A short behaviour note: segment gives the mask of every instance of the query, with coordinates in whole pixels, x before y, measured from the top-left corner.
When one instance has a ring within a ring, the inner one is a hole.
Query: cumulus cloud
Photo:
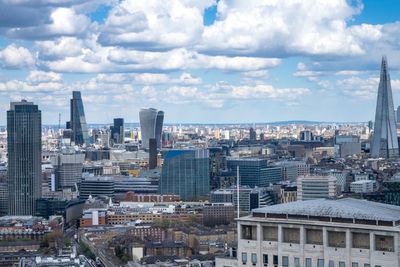
[[[0,50],[0,63],[3,68],[19,68],[30,67],[34,65],[35,61],[34,57],[28,49],[24,47],[19,47],[15,44],[11,44],[2,50]]]

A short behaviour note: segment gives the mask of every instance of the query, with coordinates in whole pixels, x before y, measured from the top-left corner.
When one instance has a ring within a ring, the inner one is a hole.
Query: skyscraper
[[[69,126],[72,131],[72,137],[71,141],[75,142],[75,144],[79,145],[88,144],[88,131],[85,117],[84,108],[82,100],[80,91],[73,91],[73,97],[70,101],[70,108],[71,119],[69,123]]]
[[[157,143],[155,138],[150,138],[149,141],[149,161],[148,165],[150,170],[155,169],[157,166]]]
[[[120,144],[124,143],[124,119],[122,118],[114,118],[114,122],[112,127],[111,125],[111,138],[114,144]]]
[[[372,139],[371,156],[373,157],[394,158],[399,156],[398,144],[396,128],[395,116],[389,72],[388,71],[388,66],[386,57],[382,57],[380,80],[379,84],[375,119],[373,141]]]
[[[155,136],[157,143],[157,148],[160,149],[161,149],[162,139],[162,131],[163,127],[164,113],[163,111],[158,111],[157,114],[156,121],[155,132]]]
[[[209,153],[208,149],[175,149],[164,151],[163,156],[164,160],[160,182],[160,194],[175,194],[180,196],[182,200],[195,200],[207,198],[210,190],[209,159]]]
[[[41,197],[41,112],[34,103],[23,100],[20,102],[11,102],[9,111],[7,111],[7,133],[8,155],[8,177],[9,215],[35,215],[36,200]]]
[[[141,130],[142,148],[149,149],[149,138],[155,138],[157,142],[157,147],[160,148],[161,146],[161,136],[163,124],[164,112],[162,111],[158,111],[153,108],[142,108],[139,113],[140,124]]]

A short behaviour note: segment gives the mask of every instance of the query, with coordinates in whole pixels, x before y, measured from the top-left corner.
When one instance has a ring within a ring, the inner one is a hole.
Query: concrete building
[[[60,153],[54,157],[51,158],[52,164],[54,168],[55,180],[56,189],[61,190],[64,188],[72,188],[76,186],[81,181],[82,175],[83,164],[85,159],[85,153],[78,153],[72,148],[70,149],[65,149]]]
[[[387,267],[400,266],[399,246],[400,238],[400,207],[362,200],[352,199],[329,200],[325,199],[302,201],[271,206],[253,210],[252,215],[238,219],[238,257],[237,266],[298,267],[302,266],[307,267],[372,267]],[[236,266],[232,264],[223,266]]]
[[[374,191],[376,181],[372,180],[362,180],[358,181],[352,182],[350,186],[351,192],[358,193],[369,193]]]
[[[297,199],[301,201],[302,200],[306,200],[326,198],[333,198],[337,196],[337,187],[336,183],[337,181],[336,177],[332,176],[300,176],[297,180]]]
[[[277,162],[273,165],[281,167],[282,169],[283,180],[296,181],[297,177],[306,175],[310,174],[310,165],[303,161],[295,160],[297,161],[285,161]]]
[[[41,112],[34,103],[23,100],[20,102],[11,102],[9,111],[7,111],[7,137],[8,159],[8,201],[9,215],[34,215],[36,207],[36,200],[41,197],[41,162],[42,158],[41,125]]]

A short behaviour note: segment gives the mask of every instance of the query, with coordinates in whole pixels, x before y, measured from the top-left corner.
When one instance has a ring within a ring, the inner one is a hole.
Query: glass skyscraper
[[[122,118],[114,118],[113,126],[111,126],[111,138],[115,144],[123,144],[124,142],[124,119]]]
[[[209,159],[209,153],[208,149],[175,149],[169,150],[163,152],[164,163],[163,164],[160,183],[160,194],[175,194],[180,196],[182,200],[196,200],[208,198],[210,191]]]
[[[86,122],[84,109],[83,102],[81,96],[81,91],[73,91],[73,97],[70,101],[70,111],[71,119],[68,125],[72,131],[72,137],[71,141],[75,142],[75,144],[79,145],[88,144],[88,131]]]
[[[41,118],[41,112],[34,103],[23,100],[20,102],[11,102],[10,109],[7,113],[7,133],[8,155],[8,177],[9,215],[35,215],[36,200],[41,197]]]
[[[390,78],[388,70],[387,58],[383,56],[381,66],[380,81],[379,85],[375,118],[374,131],[371,149],[371,157],[395,158],[399,156],[399,149],[397,135],[395,116],[392,93]]]
[[[139,113],[140,124],[141,130],[142,148],[147,149],[149,148],[149,138],[155,138],[157,143],[157,148],[161,148],[161,138],[163,125],[164,115],[164,111],[158,111],[153,108],[142,108]]]

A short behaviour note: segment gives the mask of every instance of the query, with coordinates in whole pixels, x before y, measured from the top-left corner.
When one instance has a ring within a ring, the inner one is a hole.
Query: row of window
[[[394,252],[394,236],[378,235],[374,235],[374,249],[377,251],[385,251]],[[327,231],[327,246],[338,248],[346,248],[346,231]],[[351,232],[351,247],[361,249],[370,249],[370,234],[367,232]],[[300,244],[300,228],[290,228],[282,227],[282,234],[281,238],[283,243],[287,243]],[[305,243],[313,245],[323,245],[323,229],[305,229]],[[278,226],[262,226],[262,241],[278,241]],[[241,238],[247,240],[258,240],[257,233],[257,226],[251,225],[242,225],[241,230]]]
[[[267,254],[263,254],[263,267],[274,266],[279,266],[279,259],[278,255],[273,255],[271,263]],[[324,259],[318,259],[315,263],[317,264],[313,266],[313,262],[311,258],[305,258],[305,267],[314,267],[312,266],[320,267],[324,267],[325,261]],[[342,267],[346,267],[346,263],[340,260],[336,266],[334,261],[329,259],[328,263],[328,267],[336,267],[334,266]],[[281,261],[282,259],[281,266],[284,267],[289,267],[289,256],[282,256]],[[365,263],[362,265],[357,262],[352,262],[351,267],[371,267],[371,264]],[[253,266],[257,265],[257,253],[251,253],[251,262]],[[296,267],[300,267],[300,258],[294,256],[292,266]],[[246,252],[242,252],[242,265],[246,265],[248,260]],[[375,267],[382,267],[379,265],[375,265]]]

